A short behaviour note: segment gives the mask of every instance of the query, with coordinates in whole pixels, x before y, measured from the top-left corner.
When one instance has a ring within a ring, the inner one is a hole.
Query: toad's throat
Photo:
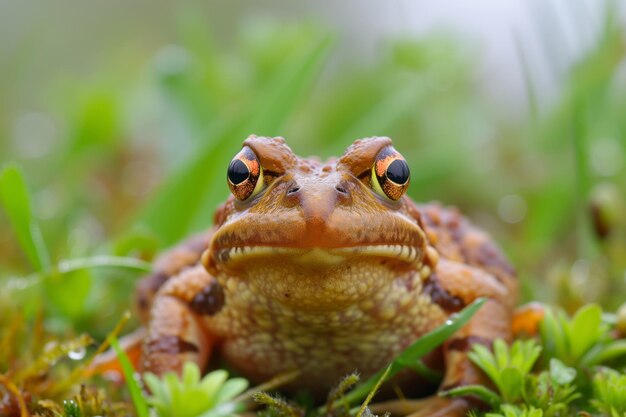
[[[357,258],[377,258],[391,260],[414,266],[422,261],[422,250],[413,246],[397,244],[384,244],[382,245],[366,245],[346,247],[328,248],[315,247],[311,248],[278,247],[270,246],[241,246],[214,250],[214,257],[219,263],[232,265],[245,261],[268,259],[273,259],[306,265],[333,266]]]

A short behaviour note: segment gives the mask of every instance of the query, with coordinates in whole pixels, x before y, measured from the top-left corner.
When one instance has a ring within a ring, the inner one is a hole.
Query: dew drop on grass
[[[86,353],[86,349],[84,348],[78,348],[80,349],[73,350],[68,353],[68,357],[73,360],[81,360],[85,357]]]

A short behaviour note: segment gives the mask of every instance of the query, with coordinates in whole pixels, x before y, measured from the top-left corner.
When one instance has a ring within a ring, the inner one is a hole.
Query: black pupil
[[[236,185],[241,183],[245,181],[249,176],[249,171],[247,166],[240,160],[236,159],[231,162],[228,168],[228,173],[227,171],[228,178],[232,184]]]
[[[386,174],[388,179],[397,184],[402,185],[408,181],[410,173],[407,163],[403,160],[396,159],[388,166]]]

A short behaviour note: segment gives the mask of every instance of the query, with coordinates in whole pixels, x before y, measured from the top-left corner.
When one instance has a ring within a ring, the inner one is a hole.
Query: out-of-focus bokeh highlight
[[[418,201],[438,200],[456,206],[497,238],[518,268],[523,284],[523,298],[557,302],[572,310],[585,302],[598,301],[610,308],[621,304],[626,284],[626,9],[619,1],[482,1],[476,2],[376,1],[264,2],[74,1],[37,2],[8,0],[0,3],[0,163],[14,162],[22,168],[32,195],[32,204],[53,263],[103,254],[149,259],[187,234],[210,226],[215,206],[227,196],[226,166],[248,134],[284,136],[298,155],[338,156],[357,137],[389,135],[412,168],[410,195]],[[139,274],[130,270],[101,268],[45,279],[33,274],[4,213],[0,210],[0,297],[43,302],[48,327],[62,331],[71,325],[105,335],[131,303],[129,295]]]

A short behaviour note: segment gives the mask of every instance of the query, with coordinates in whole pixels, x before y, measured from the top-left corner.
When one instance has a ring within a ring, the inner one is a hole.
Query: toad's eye
[[[410,181],[410,173],[408,165],[402,155],[395,150],[392,146],[387,146],[380,151],[376,157],[372,169],[371,180],[372,188],[380,195],[392,200],[396,200],[400,199],[407,189]]]
[[[237,199],[243,201],[257,194],[263,187],[263,171],[259,161],[252,149],[246,146],[235,156],[229,165],[227,172],[227,179],[230,190]]]

